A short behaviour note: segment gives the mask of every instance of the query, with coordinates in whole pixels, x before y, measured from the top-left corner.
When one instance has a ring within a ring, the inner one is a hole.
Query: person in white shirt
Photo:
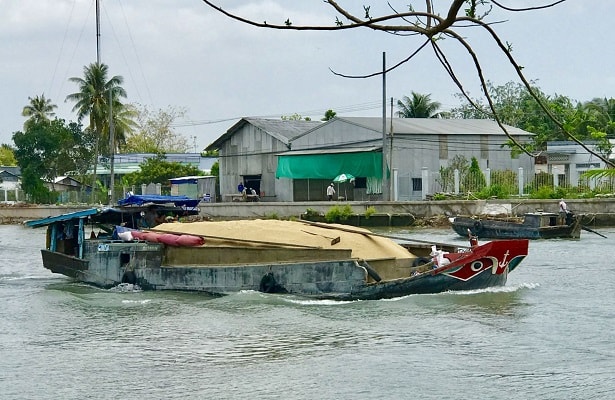
[[[560,199],[559,206],[559,212],[561,223],[562,224],[566,224],[568,215],[570,212],[564,199]]]
[[[333,197],[335,193],[334,185],[332,182],[327,188],[327,192],[326,190],[327,196],[329,201],[333,200]]]

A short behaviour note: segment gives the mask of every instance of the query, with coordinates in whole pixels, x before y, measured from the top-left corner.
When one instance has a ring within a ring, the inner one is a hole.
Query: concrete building
[[[441,167],[447,167],[453,156],[460,155],[469,160],[475,156],[482,170],[517,170],[521,167],[533,175],[533,160],[525,154],[512,158],[510,148],[504,146],[509,139],[494,121],[461,119],[415,119],[393,118],[386,121],[386,143],[381,117],[341,117],[309,127],[305,121],[283,121],[267,122],[283,132],[285,123],[303,122],[304,133],[295,128],[276,141],[266,128],[254,125],[255,120],[243,119],[207,148],[220,150],[221,192],[231,194],[236,192],[236,184],[243,179],[246,186],[257,180],[261,191],[279,201],[316,201],[326,199],[326,188],[339,174],[352,174],[355,179],[336,185],[336,196],[351,200],[383,200],[382,181],[384,170],[392,183],[390,198],[394,200],[420,200],[426,184],[433,186]],[[518,142],[528,142],[533,134],[507,125],[507,130]],[[385,144],[387,161],[389,169],[382,168],[383,148]],[[277,179],[271,179],[274,172]]]
[[[19,167],[15,166],[0,166],[0,189],[7,190],[14,190],[20,187],[20,182],[21,172]]]
[[[544,172],[553,174],[554,186],[582,186],[586,185],[593,189],[594,187],[602,182],[610,181],[605,178],[601,180],[587,180],[582,177],[583,173],[589,170],[607,168],[606,163],[596,156],[590,153],[578,143],[571,141],[553,141],[547,143],[547,162]],[[599,153],[596,142],[585,142],[584,144],[594,152]]]
[[[447,167],[451,159],[459,154],[469,160],[474,157],[478,160],[481,170],[517,170],[521,168],[533,174],[533,159],[524,154],[513,158],[509,147],[503,146],[509,139],[494,121],[482,119],[393,118],[386,121],[386,157],[388,166],[391,192],[389,198],[393,200],[419,200],[424,192],[424,185],[429,184],[430,193],[437,191],[436,179],[441,167]],[[313,178],[329,180],[342,173],[349,173],[357,177],[353,187],[345,187],[344,194],[352,193],[350,200],[378,200],[382,198],[381,181],[383,171],[372,166],[373,176],[368,175],[362,170],[369,162],[378,163],[377,156],[373,153],[380,152],[381,158],[384,141],[382,117],[344,117],[333,119],[291,140],[292,151],[284,154],[280,158],[292,157],[295,152],[310,152],[314,155],[313,164],[328,163],[329,178],[314,172]],[[521,143],[530,141],[532,134],[517,128],[506,126],[508,133]],[[344,161],[347,151],[353,151],[352,159],[356,162],[350,165]],[[320,182],[310,182],[312,186]],[[292,172],[284,175],[292,176]],[[327,181],[319,184],[326,185]],[[297,182],[294,186],[299,189]]]

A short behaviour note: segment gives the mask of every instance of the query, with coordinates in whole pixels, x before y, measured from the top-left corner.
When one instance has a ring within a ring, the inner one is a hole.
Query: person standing
[[[238,185],[237,190],[238,188],[238,192],[243,194],[244,190],[244,186],[242,182],[241,181]]]
[[[333,200],[333,197],[335,193],[334,185],[332,182],[327,188],[327,197],[329,201]]]
[[[570,211],[569,211],[566,203],[564,199],[560,199],[559,206],[559,212],[561,224],[563,224],[567,223],[567,218]]]

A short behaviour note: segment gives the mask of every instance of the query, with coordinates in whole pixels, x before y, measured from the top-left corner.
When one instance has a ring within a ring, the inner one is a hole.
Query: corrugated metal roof
[[[495,121],[486,119],[448,119],[426,118],[394,118],[386,120],[386,126],[387,132],[390,130],[391,120],[393,125],[393,134],[469,134],[502,135],[503,132]],[[338,119],[370,129],[378,132],[382,132],[382,117],[340,117]],[[504,125],[510,135],[533,135],[533,133],[517,128],[508,125]]]
[[[18,177],[21,176],[21,171],[19,167],[17,166],[0,166],[0,171],[4,171],[8,173]]]
[[[275,156],[287,156],[302,155],[325,154],[352,153],[361,152],[366,152],[381,151],[382,147],[380,146],[373,146],[369,147],[364,147],[342,148],[329,148],[309,150],[294,151],[290,151],[277,154]]]
[[[207,147],[206,150],[213,150],[217,149],[234,134],[246,124],[250,124],[262,130],[283,143],[288,144],[290,139],[294,138],[322,124],[320,121],[291,120],[273,119],[268,119],[248,117],[244,117],[230,128],[226,132]]]

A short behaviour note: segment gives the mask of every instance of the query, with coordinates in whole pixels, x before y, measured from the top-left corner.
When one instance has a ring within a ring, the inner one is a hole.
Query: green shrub
[[[320,215],[321,214],[317,211],[313,209],[309,208],[307,208],[304,214],[309,218],[310,217],[315,217]]]
[[[369,206],[365,211],[365,218],[368,219],[374,214],[376,213],[376,211],[375,207],[371,206]]]
[[[277,213],[274,212],[274,213],[264,215],[264,219],[280,220],[278,219],[280,219]]]
[[[325,214],[325,220],[328,222],[334,222],[345,221],[354,214],[350,205],[341,206],[335,205],[328,210]]]

